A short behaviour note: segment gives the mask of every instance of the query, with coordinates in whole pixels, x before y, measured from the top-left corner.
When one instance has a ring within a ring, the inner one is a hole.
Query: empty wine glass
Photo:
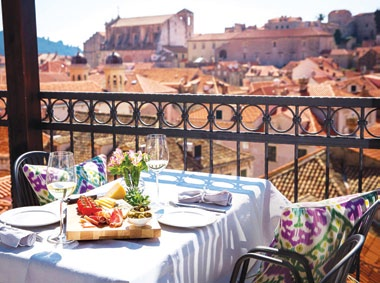
[[[52,243],[60,245],[64,245],[72,243],[74,241],[68,241],[64,232],[64,222],[63,209],[64,201],[72,194],[75,189],[76,185],[76,176],[74,158],[73,153],[68,151],[58,151],[54,152],[51,152],[49,156],[46,175],[46,185],[48,190],[54,197],[60,201],[60,220],[59,235],[52,235],[48,237],[48,241]]]
[[[167,143],[166,136],[162,134],[151,134],[146,136],[146,152],[149,156],[149,160],[147,161],[147,165],[150,170],[155,174],[156,182],[156,201],[157,205],[162,205],[161,197],[159,187],[159,173],[166,168],[169,161],[169,151]]]

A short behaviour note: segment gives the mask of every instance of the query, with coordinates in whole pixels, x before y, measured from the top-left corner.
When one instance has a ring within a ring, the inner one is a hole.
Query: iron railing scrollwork
[[[113,142],[116,147],[116,135],[129,134],[137,138],[152,133],[161,133],[171,137],[184,138],[184,169],[186,170],[187,158],[186,139],[202,139],[209,140],[210,148],[210,171],[213,172],[213,141],[236,141],[237,168],[236,175],[240,174],[241,142],[265,143],[265,176],[268,177],[268,144],[285,144],[294,145],[295,149],[302,145],[325,146],[328,152],[331,147],[350,147],[359,149],[361,164],[363,159],[363,149],[380,149],[380,138],[377,132],[371,132],[371,126],[377,121],[380,111],[380,98],[304,97],[270,96],[220,95],[179,94],[107,93],[40,92],[41,104],[45,110],[42,114],[41,128],[52,136],[56,131],[67,131],[71,133],[71,147],[73,143],[73,132],[91,133],[91,147],[94,154],[94,133],[101,133],[113,135]],[[0,125],[6,125],[6,99],[0,97],[5,106],[0,116]],[[295,150],[294,158],[296,168],[299,152]],[[311,115],[317,119],[318,123],[314,124]],[[136,149],[140,143],[136,138]],[[328,173],[326,173],[326,183],[328,183]],[[294,168],[296,177],[298,169]]]

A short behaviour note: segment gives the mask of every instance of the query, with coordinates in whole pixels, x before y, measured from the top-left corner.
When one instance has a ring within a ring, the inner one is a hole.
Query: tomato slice
[[[79,214],[89,216],[94,214],[102,210],[102,208],[98,207],[92,198],[84,196],[80,196],[77,202],[78,210]]]

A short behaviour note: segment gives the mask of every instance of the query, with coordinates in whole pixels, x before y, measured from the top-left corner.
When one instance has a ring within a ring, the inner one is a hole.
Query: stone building
[[[125,77],[125,68],[123,64],[123,60],[117,52],[113,52],[107,56],[104,68],[105,82],[105,88],[107,91],[116,92],[120,92],[124,91]]]
[[[353,36],[359,44],[365,41],[375,41],[376,37],[375,11],[366,13],[363,13],[353,16],[350,11],[346,10],[334,10],[329,13],[328,18],[328,23],[323,28],[333,33],[337,30],[340,30],[341,34],[344,39],[347,39]]]
[[[168,15],[127,18],[122,18],[118,17],[105,24],[105,39],[99,32],[84,43],[84,55],[89,59],[89,63],[94,67],[98,65],[103,64],[110,51],[117,51],[124,62],[142,62],[157,61],[161,60],[160,54],[164,47],[177,46],[182,46],[186,47],[188,39],[192,37],[194,30],[193,13],[187,9],[183,9],[177,13]]]
[[[100,64],[101,62],[101,54],[100,49],[103,44],[104,44],[105,40],[105,32],[97,32],[89,38],[84,44],[84,53],[87,59],[89,65],[94,68]]]
[[[303,21],[301,17],[294,17],[280,16],[282,17],[270,19],[264,26],[264,29],[270,30],[285,29],[305,28],[314,27],[321,27],[321,22],[319,21],[311,21],[313,22],[307,21]]]
[[[290,61],[302,60],[308,57],[319,56],[323,51],[333,49],[335,46],[333,37],[331,33],[325,32],[317,28],[295,28],[297,29],[259,30],[249,29],[239,32],[195,36],[188,41],[189,60],[195,60],[196,58],[203,57],[208,60],[223,61],[236,61],[243,63],[254,62],[261,65],[273,65],[278,67],[282,67]]]
[[[77,81],[86,80],[88,79],[89,71],[89,65],[87,64],[87,60],[83,55],[83,54],[79,52],[74,56],[72,58],[70,68],[70,77],[72,81]]]

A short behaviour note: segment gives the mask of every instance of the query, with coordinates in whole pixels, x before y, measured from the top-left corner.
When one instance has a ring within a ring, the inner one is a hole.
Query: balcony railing
[[[359,149],[358,169],[358,191],[362,191],[363,149],[380,149],[380,137],[371,131],[370,125],[375,123],[380,107],[380,99],[370,98],[340,98],[243,96],[182,94],[178,95],[132,93],[63,93],[41,92],[41,104],[45,110],[42,119],[41,128],[50,134],[52,150],[54,145],[54,135],[60,131],[66,132],[70,138],[70,148],[74,150],[74,133],[79,132],[90,133],[90,144],[92,156],[96,154],[95,134],[106,134],[112,137],[112,148],[117,147],[117,135],[135,136],[135,150],[141,146],[139,138],[151,133],[161,133],[170,137],[183,138],[183,169],[187,170],[188,158],[187,139],[204,139],[209,143],[209,172],[214,173],[214,153],[213,149],[215,141],[233,141],[236,153],[236,175],[240,175],[241,165],[242,143],[248,142],[264,145],[263,175],[267,178],[270,170],[269,163],[269,146],[275,144],[286,144],[294,147],[293,159],[295,176],[298,176],[299,148],[303,146],[326,146],[326,169],[330,161],[330,147],[347,147]],[[282,111],[288,119],[285,129],[283,122],[279,124],[276,117]],[[310,127],[310,112],[318,119],[318,127]],[[326,197],[328,196],[329,172],[326,172]],[[295,182],[295,199],[297,201],[298,183]]]
[[[364,149],[380,149],[380,137],[371,131],[370,125],[375,123],[380,107],[380,99],[370,98],[329,98],[307,97],[203,95],[182,94],[178,95],[130,93],[83,93],[61,92],[41,92],[42,117],[40,126],[43,131],[49,134],[51,150],[57,147],[54,137],[64,131],[69,138],[69,148],[73,151],[75,142],[74,133],[88,133],[92,157],[97,154],[95,139],[96,134],[104,134],[111,138],[113,149],[118,145],[117,137],[122,135],[135,136],[135,149],[141,148],[140,138],[151,133],[161,133],[171,137],[183,139],[183,169],[187,170],[188,159],[187,140],[194,139],[208,140],[209,148],[209,172],[214,173],[214,141],[234,141],[236,156],[236,176],[241,174],[241,165],[242,143],[249,142],[263,145],[264,161],[261,165],[266,179],[270,171],[269,150],[270,145],[286,144],[294,147],[293,156],[295,180],[297,180],[298,173],[299,148],[303,146],[321,146],[326,148],[326,168],[329,168],[330,156],[330,148],[337,147],[359,148],[358,169],[358,191],[362,191]],[[275,117],[281,112],[285,113],[288,118],[285,129],[283,122],[280,127]],[[310,112],[319,119],[318,127],[312,127],[308,124]],[[325,172],[326,184],[325,193],[327,198],[329,191],[329,172]],[[7,116],[5,110],[0,121],[0,125],[7,126]],[[294,188],[295,202],[298,197],[298,182],[295,181]],[[345,118],[346,128],[342,128],[337,122]],[[1,98],[6,107],[6,98],[4,94]]]

